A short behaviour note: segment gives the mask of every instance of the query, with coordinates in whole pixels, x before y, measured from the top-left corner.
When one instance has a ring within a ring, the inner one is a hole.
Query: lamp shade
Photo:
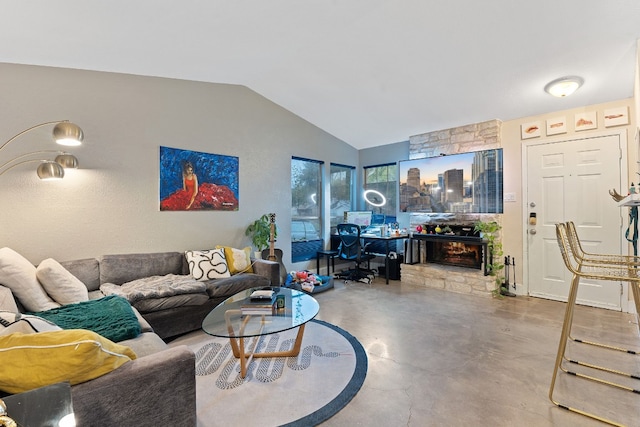
[[[55,157],[55,162],[61,166],[66,169],[72,168],[73,169],[77,169],[78,167],[78,159],[74,156],[70,154],[66,153],[64,153]]]
[[[83,132],[81,128],[75,124],[70,122],[61,122],[56,124],[53,130],[53,135],[56,142],[61,145],[70,146],[76,146],[81,145],[84,138]]]
[[[64,170],[62,166],[57,163],[53,161],[45,161],[40,164],[37,169],[37,173],[38,177],[42,180],[53,180],[62,179],[64,176]]]

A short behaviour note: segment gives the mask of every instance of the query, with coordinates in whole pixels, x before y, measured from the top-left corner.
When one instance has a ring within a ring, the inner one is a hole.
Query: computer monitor
[[[361,228],[365,228],[371,225],[372,217],[373,214],[372,211],[347,211],[345,217],[345,222],[348,223],[355,224],[361,227]]]
[[[385,214],[375,214],[375,213],[372,215],[371,226],[381,226],[385,224],[385,218],[386,218]]]

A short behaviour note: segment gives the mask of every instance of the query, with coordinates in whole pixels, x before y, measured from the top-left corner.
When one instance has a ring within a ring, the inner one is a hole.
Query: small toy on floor
[[[288,286],[295,284],[299,285],[301,289],[309,293],[313,292],[314,288],[322,283],[320,279],[315,275],[305,270],[301,271],[292,271],[288,274],[287,279],[285,285]]]

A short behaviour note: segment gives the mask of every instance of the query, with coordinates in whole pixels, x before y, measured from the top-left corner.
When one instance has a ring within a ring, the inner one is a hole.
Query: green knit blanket
[[[49,320],[63,329],[85,329],[93,331],[110,340],[116,342],[137,337],[141,332],[140,324],[128,301],[120,296],[111,295],[101,298],[63,306],[45,311],[28,313]]]

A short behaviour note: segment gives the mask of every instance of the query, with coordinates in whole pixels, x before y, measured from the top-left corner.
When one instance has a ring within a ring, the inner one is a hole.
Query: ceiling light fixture
[[[78,159],[69,153],[51,150],[40,150],[20,155],[0,164],[0,176],[13,168],[23,164],[36,162],[40,163],[36,171],[38,176],[42,180],[52,180],[64,178],[64,168],[78,168]],[[59,145],[76,146],[81,144],[84,137],[82,129],[78,126],[66,120],[63,121],[54,121],[42,123],[31,127],[19,133],[8,140],[0,146],[0,151],[4,149],[7,145],[21,136],[37,128],[48,125],[55,124],[53,131],[53,138]],[[28,158],[43,153],[59,153],[54,160],[30,159]]]
[[[553,96],[558,97],[565,97],[573,93],[583,85],[584,81],[585,80],[578,76],[567,76],[560,78],[556,79],[548,83],[544,88],[545,91]]]

